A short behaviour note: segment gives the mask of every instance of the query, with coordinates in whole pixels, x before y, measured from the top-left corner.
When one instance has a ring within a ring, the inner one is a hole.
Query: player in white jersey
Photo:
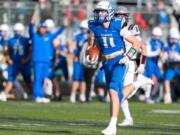
[[[142,53],[139,67],[138,67],[136,71],[136,69],[137,65],[135,60],[137,59],[137,56],[133,56],[133,58],[129,61],[126,63],[128,68],[125,77],[124,82],[124,86],[126,86],[133,83],[135,78],[135,73],[141,74],[141,75],[142,78],[146,77],[142,75],[142,74],[144,71],[145,58],[146,50],[143,42],[140,36],[140,31],[138,25],[134,24],[129,22],[129,13],[126,7],[122,7],[122,5],[120,8],[119,6],[115,12],[115,15],[114,15],[116,19],[123,19],[125,20],[123,25],[122,26],[124,30],[123,31],[124,33],[128,32],[128,31],[132,33],[132,35],[137,36],[135,37],[139,40],[141,55]],[[128,101],[126,100],[123,101],[121,105],[122,111],[124,115],[125,118],[123,122],[118,124],[118,126],[129,126],[133,125],[133,119],[130,113]],[[132,45],[131,43],[124,39],[125,48],[125,52],[128,52]],[[134,90],[129,97],[129,98],[133,96],[135,94],[136,90]]]

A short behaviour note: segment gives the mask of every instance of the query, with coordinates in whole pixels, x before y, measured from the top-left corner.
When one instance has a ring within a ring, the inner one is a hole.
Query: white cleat
[[[79,98],[80,102],[85,102],[86,100],[85,94],[80,94],[80,97]]]
[[[151,79],[147,77],[142,74],[138,74],[136,82],[140,83],[139,84],[139,87],[138,87],[133,91],[132,92],[128,97],[128,99],[132,97],[137,91],[140,87],[148,86],[149,85],[153,85],[154,83],[152,79],[151,81]]]
[[[100,132],[103,134],[104,135],[116,135],[116,127],[108,127]]]
[[[75,94],[71,94],[70,97],[70,102],[72,103],[76,103],[76,95]]]
[[[38,103],[49,103],[50,101],[50,99],[49,98],[41,97],[37,97],[36,99],[35,97],[35,102]]]
[[[145,100],[145,103],[150,104],[155,104],[155,101],[149,98]]]
[[[133,120],[131,119],[125,119],[123,122],[118,124],[118,126],[133,126]]]
[[[138,74],[137,78],[137,82],[138,80],[141,84],[141,86],[148,85],[153,85],[154,83],[152,79],[151,81],[151,79],[147,77],[142,74]]]
[[[0,101],[5,102],[7,101],[7,97],[6,93],[2,92],[0,94]]]
[[[167,94],[164,94],[164,104],[171,104],[172,102],[171,96],[168,92]]]
[[[50,103],[50,99],[48,98],[43,97],[42,102],[43,103]]]

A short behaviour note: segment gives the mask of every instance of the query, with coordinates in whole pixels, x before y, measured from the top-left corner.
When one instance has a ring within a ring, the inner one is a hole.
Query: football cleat
[[[37,97],[36,99],[35,97],[35,102],[38,103],[49,103],[50,101],[50,99],[49,98],[41,97]]]
[[[80,102],[85,102],[86,100],[85,94],[80,94],[80,97],[79,98]]]
[[[127,119],[123,120],[123,122],[118,124],[118,126],[133,126],[133,120],[131,119]]]
[[[75,94],[71,94],[70,97],[70,102],[72,103],[76,103],[76,95]]]
[[[116,135],[116,129],[117,131],[116,127],[117,126],[113,127],[108,127],[100,132],[104,135]]]
[[[3,92],[1,92],[0,95],[0,101],[5,102],[7,101],[7,95]]]
[[[172,102],[171,96],[168,92],[167,94],[164,94],[164,104],[171,104]]]

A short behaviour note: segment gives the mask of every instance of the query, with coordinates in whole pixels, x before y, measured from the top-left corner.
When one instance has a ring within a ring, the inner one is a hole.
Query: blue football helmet
[[[114,10],[111,5],[110,2],[106,1],[100,1],[96,6],[94,10],[94,20],[99,23],[103,23],[111,20],[114,14]],[[99,14],[99,11],[105,11],[108,13],[104,14]]]

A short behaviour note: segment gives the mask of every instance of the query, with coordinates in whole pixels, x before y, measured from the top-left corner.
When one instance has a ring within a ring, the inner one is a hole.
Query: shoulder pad
[[[117,29],[118,30],[122,29],[121,28],[122,20],[118,19],[113,19],[111,23],[111,26]]]
[[[134,36],[135,35],[140,35],[140,30],[138,25],[136,24],[129,24],[128,26],[128,30],[132,32]]]
[[[88,27],[91,29],[95,26],[99,25],[93,20],[89,20],[88,23]]]

